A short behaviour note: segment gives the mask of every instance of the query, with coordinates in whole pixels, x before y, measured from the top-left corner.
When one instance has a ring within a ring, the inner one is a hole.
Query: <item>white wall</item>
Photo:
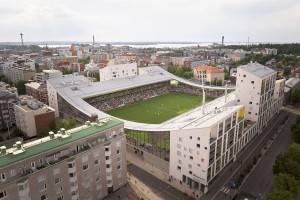
[[[112,65],[106,67],[99,70],[100,72],[100,81],[104,81],[114,79],[129,77],[138,75],[137,74],[137,63],[132,63],[128,64]]]

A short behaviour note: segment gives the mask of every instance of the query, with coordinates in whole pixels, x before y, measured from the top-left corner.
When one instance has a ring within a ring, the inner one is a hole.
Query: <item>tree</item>
[[[224,78],[225,80],[229,80],[230,76],[230,72],[226,69],[224,69]]]
[[[39,138],[45,137],[49,135],[49,130],[50,132],[49,128],[45,127],[46,128],[42,128],[37,135],[38,139]]]
[[[89,60],[87,59],[83,59],[85,58],[81,59],[78,59],[78,62],[81,63],[85,64],[89,64]]]
[[[15,130],[14,128],[13,135],[16,137],[23,137],[23,135],[22,131],[20,131],[17,127]]]
[[[94,75],[94,77],[98,80],[96,81],[100,81],[100,76],[99,72],[95,72]]]
[[[280,173],[276,176],[275,177],[275,190],[280,191],[287,191],[291,193],[294,197],[296,197],[298,193],[298,184],[294,177],[293,177],[290,175],[284,173]]]
[[[290,192],[286,191],[275,191],[272,193],[267,195],[267,196],[266,200],[293,200],[294,198],[293,196]]]
[[[51,121],[49,127],[50,130],[53,131],[56,129],[56,120],[55,119]]]
[[[281,173],[285,173],[290,175],[293,176],[298,182],[300,179],[300,145],[295,143],[290,146],[289,150],[282,154],[279,154],[276,158],[275,163],[272,170],[274,175],[277,175]]]
[[[291,75],[291,68],[289,67],[285,67],[284,70],[284,75],[286,76]]]
[[[292,92],[291,99],[293,104],[296,105],[300,103],[300,87],[298,87]]]
[[[218,86],[222,86],[223,83],[222,80],[217,80],[216,85]]]
[[[26,90],[25,85],[28,81],[24,80],[20,80],[15,83],[15,88],[16,86],[19,95],[23,95],[26,94]]]

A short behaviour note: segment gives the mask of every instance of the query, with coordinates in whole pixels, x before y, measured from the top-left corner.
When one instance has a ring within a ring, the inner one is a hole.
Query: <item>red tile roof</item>
[[[206,65],[200,65],[200,66],[193,68],[199,71],[206,71],[208,73],[224,73],[223,71],[215,67],[210,66]]]

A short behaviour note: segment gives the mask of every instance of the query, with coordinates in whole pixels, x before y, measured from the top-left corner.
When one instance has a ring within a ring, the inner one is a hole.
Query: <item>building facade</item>
[[[48,97],[47,88],[46,84],[42,84],[37,82],[33,82],[25,84],[26,91],[26,95],[31,96],[35,99],[47,105],[48,105]]]
[[[206,65],[201,65],[199,66],[194,68],[194,79],[202,81],[201,80],[203,75],[203,81],[211,83],[213,81],[217,80],[221,80],[223,84],[224,80],[224,72],[221,70],[215,67],[210,66]]]
[[[7,84],[0,82],[1,87],[2,85],[0,92],[0,124],[2,128],[11,127],[14,123],[15,125],[15,115],[13,103],[16,99],[18,96],[17,89],[13,87],[11,88],[7,86]]]
[[[24,80],[28,81],[29,80],[33,80],[35,76],[35,71],[29,68],[16,66],[11,66],[7,68],[7,75],[8,80],[14,83],[18,82],[20,80]]]
[[[54,78],[61,78],[62,76],[62,72],[58,70],[43,70],[43,72],[41,73],[37,73],[36,76],[36,81],[43,84],[46,84],[47,80]]]
[[[44,128],[48,128],[51,122],[51,121],[55,120],[55,112],[53,108],[49,107],[43,103],[40,102],[30,96],[22,95],[24,96],[20,96],[14,104],[14,107],[16,122],[17,127],[28,137],[34,137]]]
[[[137,74],[137,64],[135,63],[132,63],[128,64],[124,64],[107,66],[99,70],[100,74],[100,81],[104,81],[113,79],[117,79],[122,78],[136,76]]]
[[[126,147],[126,142],[122,122],[106,118],[102,120],[97,120],[94,122],[87,122],[86,125],[67,131],[63,129],[56,133],[50,132],[49,136],[24,144],[17,142],[14,148],[8,149],[4,146],[1,147],[0,162],[0,198],[12,200],[44,200],[48,199],[55,200],[78,200],[85,199],[89,200],[98,199],[102,199],[110,193],[120,188],[127,182]]]

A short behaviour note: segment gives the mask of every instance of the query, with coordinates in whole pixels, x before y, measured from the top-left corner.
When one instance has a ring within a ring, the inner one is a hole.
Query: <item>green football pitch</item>
[[[196,107],[199,107],[202,103],[202,96],[199,96],[182,93],[176,92],[172,92],[167,94],[159,96],[143,101],[138,102],[114,109],[105,112],[113,116],[130,121],[153,124],[159,124],[170,119],[174,117],[182,114]],[[213,99],[206,98],[206,103]]]

